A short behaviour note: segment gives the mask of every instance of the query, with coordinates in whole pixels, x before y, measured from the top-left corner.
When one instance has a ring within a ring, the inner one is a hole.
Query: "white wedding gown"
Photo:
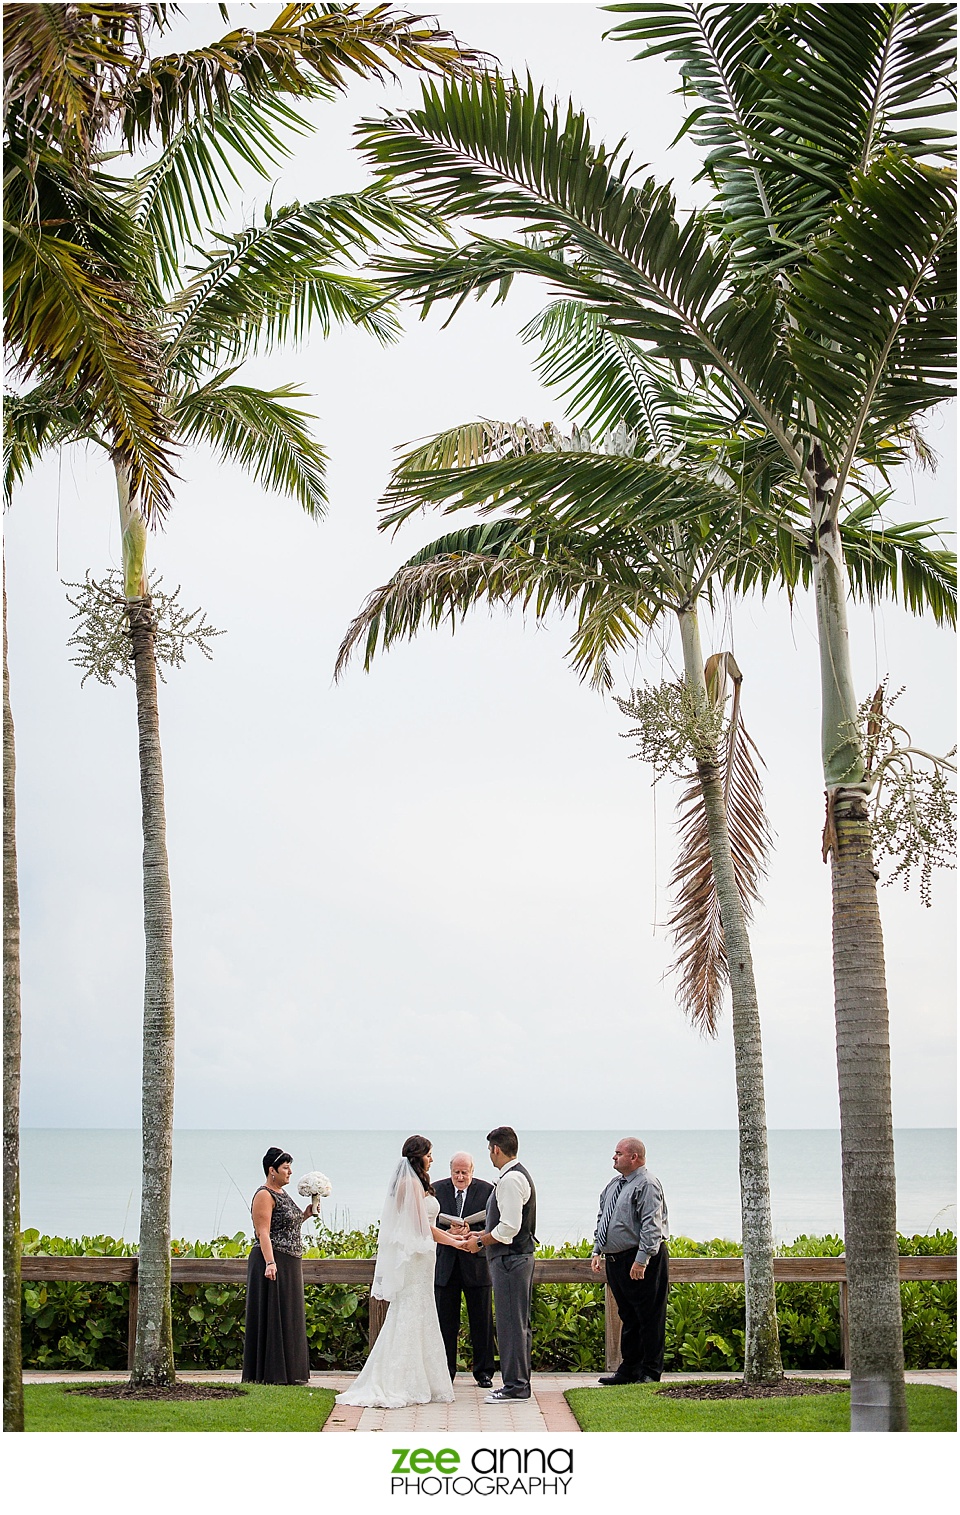
[[[352,1386],[337,1396],[338,1403],[368,1407],[397,1408],[413,1404],[452,1403],[454,1396],[436,1309],[434,1291],[435,1245],[427,1252],[420,1252],[411,1257],[405,1268],[403,1285],[389,1305],[383,1325],[364,1367]],[[434,1196],[423,1195],[428,1219],[433,1225],[439,1212],[439,1202]]]

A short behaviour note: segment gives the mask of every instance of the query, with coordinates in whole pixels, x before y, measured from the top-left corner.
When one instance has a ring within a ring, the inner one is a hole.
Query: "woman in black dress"
[[[278,1384],[301,1384],[310,1381],[301,1260],[302,1250],[301,1226],[315,1213],[312,1203],[303,1210],[284,1191],[292,1176],[292,1156],[279,1147],[270,1147],[262,1160],[266,1183],[255,1192],[251,1208],[256,1240],[248,1259],[245,1333],[242,1381]]]

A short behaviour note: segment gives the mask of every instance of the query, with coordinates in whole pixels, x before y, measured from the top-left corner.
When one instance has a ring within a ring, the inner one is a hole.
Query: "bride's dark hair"
[[[403,1143],[402,1154],[410,1163],[421,1182],[426,1193],[432,1195],[434,1192],[423,1160],[425,1156],[432,1151],[432,1143],[422,1135],[412,1135]]]

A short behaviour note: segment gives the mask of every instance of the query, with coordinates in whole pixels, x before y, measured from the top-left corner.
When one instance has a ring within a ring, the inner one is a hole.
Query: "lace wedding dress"
[[[435,1304],[434,1281],[436,1246],[428,1230],[439,1214],[439,1200],[424,1193],[418,1181],[417,1203],[423,1214],[428,1245],[408,1248],[396,1275],[380,1294],[384,1228],[381,1224],[381,1251],[378,1255],[378,1276],[374,1282],[375,1295],[391,1299],[383,1326],[364,1367],[352,1386],[337,1396],[339,1403],[369,1407],[398,1408],[411,1404],[452,1403],[454,1396]]]

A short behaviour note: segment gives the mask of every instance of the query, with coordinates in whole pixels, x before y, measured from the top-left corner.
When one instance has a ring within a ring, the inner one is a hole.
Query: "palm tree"
[[[745,1262],[745,1380],[772,1383],[782,1376],[776,1313],[760,1023],[747,924],[769,838],[748,738],[735,715],[720,752],[725,656],[703,663],[697,605],[709,592],[719,561],[727,569],[743,519],[735,497],[724,501],[697,479],[688,479],[700,516],[681,523],[679,503],[664,491],[662,468],[646,466],[638,434],[622,430],[610,439],[617,452],[591,450],[589,433],[563,439],[556,429],[487,424],[448,432],[405,462],[392,481],[390,498],[419,506],[437,502],[440,478],[446,499],[464,495],[484,510],[503,505],[505,492],[517,501],[516,510],[494,522],[453,532],[426,546],[370,597],[346,635],[338,660],[338,675],[360,642],[369,668],[377,647],[414,634],[421,624],[455,621],[480,600],[535,607],[538,617],[555,604],[577,613],[571,656],[581,676],[604,688],[611,685],[610,658],[664,614],[674,613],[680,626],[687,702],[672,744],[695,763],[695,804],[687,797],[684,848],[674,879],[681,893],[672,923],[679,953],[679,999],[696,1024],[715,1035],[724,984],[731,982],[739,1128],[742,1230]],[[595,504],[601,475],[621,474],[623,490],[617,524],[571,526],[551,507],[561,471],[568,475],[567,499],[579,490]],[[726,519],[708,534],[702,529],[708,497]],[[680,482],[675,474],[665,482],[674,495]],[[627,713],[638,714],[633,702],[620,702]]]
[[[371,285],[344,272],[345,259],[373,235],[400,226],[395,209],[372,196],[347,196],[267,213],[266,224],[220,240],[185,287],[175,287],[183,249],[222,207],[238,162],[265,174],[284,150],[278,130],[307,130],[284,97],[322,99],[345,89],[352,75],[382,77],[396,64],[457,74],[475,68],[479,57],[448,34],[420,25],[423,18],[388,7],[287,5],[269,28],[233,30],[210,48],[150,58],[148,33],[165,30],[177,7],[5,7],[5,251],[9,289],[4,339],[21,374],[40,380],[30,395],[9,404],[7,486],[32,464],[41,445],[83,437],[107,447],[116,471],[123,544],[123,586],[137,687],[144,839],[145,987],[143,1182],[136,1381],[171,1383],[169,1192],[172,1147],[173,1011],[172,938],[156,693],[155,624],[145,564],[146,528],[171,502],[172,442],[206,439],[266,484],[291,494],[314,514],[322,507],[324,454],[311,438],[294,389],[261,392],[228,382],[248,350],[338,320],[356,320],[384,339],[394,327]],[[160,137],[164,156],[127,189],[101,172],[102,143],[111,129],[132,149]]]
[[[3,947],[3,1272],[4,1430],[22,1431],[24,1427],[22,1382],[20,1254],[19,1155],[20,1021],[20,927],[16,851],[14,738],[7,661],[5,576],[3,590]]]
[[[384,262],[392,286],[424,304],[505,287],[516,273],[529,273],[605,316],[610,326],[685,369],[711,374],[728,389],[805,495],[820,648],[823,771],[829,812],[824,844],[832,862],[834,979],[854,1429],[905,1429],[888,1021],[882,942],[867,804],[870,782],[860,738],[845,611],[846,575],[841,515],[857,461],[953,392],[956,230],[953,176],[942,164],[948,139],[936,122],[951,105],[953,11],[946,5],[807,6],[628,6],[620,35],[680,60],[685,88],[698,98],[684,127],[708,151],[704,174],[715,193],[709,209],[678,221],[670,187],[639,178],[628,156],[593,143],[583,114],[548,103],[533,88],[495,78],[424,87],[422,107],[362,125],[361,143],[387,184],[413,187],[423,202],[444,216],[515,224],[523,237],[472,235],[461,245],[426,240]]]
[[[286,335],[337,320],[355,322],[385,341],[394,333],[392,317],[380,307],[380,290],[336,265],[386,218],[395,227],[395,213],[384,211],[373,196],[350,195],[272,211],[269,206],[263,222],[220,237],[204,254],[184,284],[166,289],[158,251],[155,274],[138,293],[152,311],[164,373],[163,409],[171,437],[181,446],[204,442],[270,489],[296,499],[310,515],[321,516],[325,508],[325,456],[297,402],[306,397],[288,385],[269,391],[234,382],[241,360],[257,345],[268,347]],[[9,479],[31,465],[46,446],[76,439],[99,445],[113,459],[122,534],[122,597],[137,693],[144,856],[144,927],[146,944],[142,1126],[143,1156],[135,1382],[168,1384],[174,1377],[170,1308],[170,1185],[172,1166],[174,1002],[172,922],[157,695],[156,618],[146,563],[146,507],[127,464],[117,457],[82,389],[52,397],[46,386],[22,395],[8,405]],[[130,186],[131,197],[155,218],[161,217],[156,172],[148,171]],[[143,237],[142,247],[157,246],[173,265],[170,246]],[[134,209],[133,223],[145,228],[143,209]]]
[[[777,1335],[760,1027],[748,929],[768,840],[752,746],[739,717],[739,671],[728,653],[703,661],[697,611],[719,584],[768,588],[777,581],[796,582],[810,566],[803,534],[790,518],[790,498],[779,499],[758,533],[759,502],[745,501],[741,490],[718,484],[717,446],[697,444],[707,421],[719,427],[722,397],[682,396],[663,367],[580,311],[557,307],[533,331],[560,326],[568,343],[567,371],[588,368],[630,421],[607,434],[604,448],[592,449],[588,432],[576,428],[568,439],[552,427],[475,423],[443,434],[403,457],[390,484],[385,527],[428,505],[489,511],[513,506],[495,521],[453,532],[426,546],[370,597],[343,640],[337,674],[361,643],[368,668],[377,648],[414,634],[421,625],[455,621],[481,599],[543,612],[553,604],[578,613],[571,651],[575,669],[596,686],[611,687],[610,658],[665,613],[677,616],[687,694],[666,714],[661,700],[643,749],[662,771],[692,757],[697,772],[682,801],[682,851],[674,877],[680,895],[672,923],[679,953],[680,1000],[694,1021],[713,1034],[724,985],[731,984],[738,1105],[743,1242],[746,1267],[745,1378],[752,1382],[770,1381],[782,1373]],[[919,528],[878,540],[863,525],[875,504],[867,493],[850,528],[859,545],[858,565],[874,591],[904,570],[942,580],[950,563],[916,539]],[[720,723],[728,674],[736,689],[729,728],[721,742]],[[731,415],[727,451],[744,454]],[[619,702],[627,714],[644,714],[635,698]]]

